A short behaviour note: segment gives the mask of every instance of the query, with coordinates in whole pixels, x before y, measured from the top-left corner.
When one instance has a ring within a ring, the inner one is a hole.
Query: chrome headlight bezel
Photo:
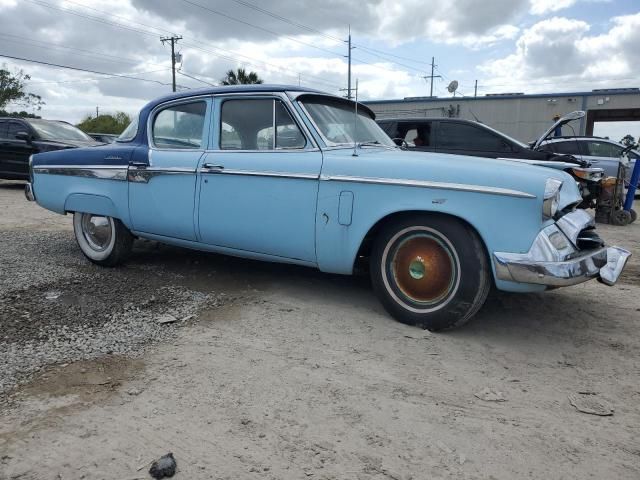
[[[560,192],[563,182],[560,180],[553,178],[549,178],[546,180],[543,200],[542,215],[544,220],[553,219],[558,210],[560,201]]]

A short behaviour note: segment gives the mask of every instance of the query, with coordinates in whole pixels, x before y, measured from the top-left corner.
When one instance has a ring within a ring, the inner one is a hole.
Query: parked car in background
[[[541,143],[541,148],[547,151],[560,155],[571,155],[579,159],[583,160],[596,167],[602,168],[607,176],[617,177],[620,164],[622,160],[626,170],[625,180],[628,185],[635,163],[640,157],[640,152],[635,149],[629,150],[626,146],[608,139],[593,136],[567,137],[561,137],[552,137],[547,139]],[[628,160],[622,159],[624,152]]]
[[[512,159],[565,171],[573,176],[580,185],[583,198],[582,208],[594,208],[599,192],[599,183],[604,175],[600,168],[591,168],[587,161],[568,155],[558,154],[542,148],[534,148],[484,124],[468,120],[447,118],[396,118],[378,120],[378,124],[398,145],[402,145],[409,150],[473,156],[483,158],[497,158]],[[584,112],[575,112],[562,118],[541,137],[540,141],[556,128],[579,117]]]
[[[118,135],[114,134],[94,133],[89,133],[87,134],[95,140],[102,143],[107,144],[113,143],[117,139]]]
[[[0,118],[0,179],[29,180],[29,170],[28,166],[29,158],[32,154],[56,150],[99,145],[96,141],[71,124],[61,121],[24,118]]]
[[[576,207],[582,200],[573,178],[563,171],[500,160],[403,152],[377,125],[369,107],[312,89],[261,84],[191,90],[162,97],[147,104],[113,145],[33,155],[30,182],[24,191],[28,199],[61,214],[72,213],[75,236],[81,251],[92,262],[110,267],[125,261],[135,236],[184,247],[256,259],[297,264],[337,274],[352,274],[361,261],[368,261],[373,287],[385,308],[399,321],[437,331],[463,324],[481,308],[492,285],[504,291],[536,292],[597,278],[609,285],[615,284],[630,254],[622,248],[605,246],[594,230],[593,217]]]

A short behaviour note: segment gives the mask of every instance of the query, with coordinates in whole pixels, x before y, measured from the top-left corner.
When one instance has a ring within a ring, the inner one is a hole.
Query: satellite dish
[[[457,80],[452,80],[454,81],[451,81],[447,88],[447,90],[455,96],[455,93],[459,85]]]

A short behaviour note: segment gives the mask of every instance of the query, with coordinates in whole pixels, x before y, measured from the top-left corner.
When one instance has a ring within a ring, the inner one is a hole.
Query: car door
[[[33,134],[29,126],[21,121],[15,120],[11,120],[6,123],[6,133],[4,137],[0,142],[0,148],[2,151],[2,170],[6,176],[16,178],[28,178],[28,162],[29,156],[37,151],[32,141],[28,141],[15,137],[19,133]]]
[[[199,170],[199,192],[198,225],[201,241],[208,244],[239,250],[315,263],[315,213],[322,154],[305,133],[286,97],[277,95],[216,97],[214,112],[219,112],[213,122],[214,128],[212,149],[206,153]]]
[[[200,98],[183,100],[161,105],[152,111],[149,117],[148,130],[149,149],[146,162],[137,162],[129,166],[129,205],[131,221],[135,231],[193,241],[197,240],[194,221],[197,166],[205,151],[208,139],[211,98]]]
[[[493,158],[500,158],[516,156],[514,151],[508,143],[498,135],[479,126],[473,125],[469,123],[454,121],[439,121],[436,129],[435,138],[435,148],[437,152]]]
[[[604,140],[592,139],[594,140],[584,140],[580,142],[583,153],[583,159],[587,160],[593,167],[603,168],[606,176],[617,176],[620,163],[620,157],[624,148]]]

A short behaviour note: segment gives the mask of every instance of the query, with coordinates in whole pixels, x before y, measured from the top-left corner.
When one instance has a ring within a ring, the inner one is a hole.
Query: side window
[[[6,121],[0,121],[0,138],[7,138],[8,132],[8,122]]]
[[[541,147],[545,150],[555,153],[565,155],[581,155],[579,148],[578,142],[574,141],[561,141],[557,142],[551,142]]]
[[[472,150],[481,151],[501,152],[510,151],[511,149],[505,141],[493,133],[472,125],[454,122],[440,122],[437,132],[437,148],[442,149]]]
[[[20,123],[16,122],[9,122],[7,136],[7,138],[12,139],[16,139],[16,134],[19,132],[27,132],[28,134],[29,129],[24,125]]]
[[[616,158],[620,156],[623,148],[613,144],[606,142],[592,141],[586,142],[587,150],[587,155],[593,156],[606,157],[611,157]]]
[[[274,99],[233,99],[224,101],[221,110],[220,148],[224,150],[263,150],[286,149],[300,149],[305,147],[306,139],[282,102]]]
[[[152,130],[153,141],[156,146],[161,148],[182,149],[197,149],[202,148],[203,143],[206,106],[206,102],[200,101],[176,105],[166,108],[157,113],[154,119]]]
[[[428,147],[433,146],[432,125],[430,122],[425,123],[404,125],[399,129],[403,132],[406,132],[403,137],[406,143],[411,147]]]

